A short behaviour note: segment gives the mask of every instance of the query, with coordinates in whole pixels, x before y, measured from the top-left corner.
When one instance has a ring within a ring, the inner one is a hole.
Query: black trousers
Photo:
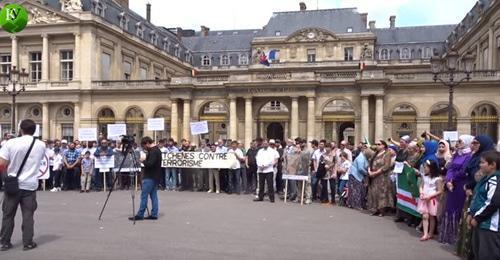
[[[19,205],[21,206],[22,218],[22,234],[24,246],[33,242],[34,230],[34,213],[37,208],[36,191],[20,190],[19,194],[13,195],[7,195],[5,192],[2,207],[3,214],[1,232],[0,230],[1,242],[2,244],[6,244],[10,243],[14,228],[14,221],[18,206]]]
[[[273,181],[274,173],[272,172],[268,172],[270,173],[258,173],[259,175],[259,192],[258,197],[259,199],[263,199],[264,195],[264,189],[265,191],[264,185],[265,187],[265,182],[267,182],[268,191],[267,191],[270,201],[274,201],[274,192]]]
[[[63,185],[64,190],[72,190],[76,187],[74,185],[74,180],[76,172],[75,168],[71,169],[66,169],[64,177],[64,187]]]
[[[478,228],[474,228],[471,242],[472,246],[472,250],[474,257],[474,259],[479,260],[496,260],[500,259],[500,232],[495,232]]]
[[[278,165],[277,170],[276,179],[276,188],[277,192],[283,192],[284,189],[284,185],[282,177],[283,173],[282,172],[282,165]]]
[[[335,198],[336,184],[336,180],[334,179],[321,179],[321,194],[320,198],[321,202],[330,202],[329,198],[328,189],[328,184],[329,184],[331,196],[331,202],[334,203],[335,203]]]
[[[257,166],[250,165],[250,166],[246,171],[248,183],[248,191],[253,192],[255,192],[257,185]]]

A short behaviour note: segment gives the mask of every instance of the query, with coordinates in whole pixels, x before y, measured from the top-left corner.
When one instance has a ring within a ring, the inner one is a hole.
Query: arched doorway
[[[475,107],[471,114],[471,134],[475,136],[483,134],[490,136],[497,143],[498,131],[498,115],[497,111],[495,107],[489,104],[483,104]]]
[[[348,140],[352,144],[354,144],[355,135],[354,126],[354,122],[355,116],[354,109],[350,102],[346,100],[340,99],[336,99],[331,101],[324,107],[322,112],[322,116],[324,127],[324,133],[325,139],[334,141],[338,142],[344,140]]]
[[[394,109],[392,113],[391,119],[392,123],[392,131],[391,135],[395,140],[399,140],[399,138],[405,135],[408,135],[413,138],[413,137],[417,136],[416,129],[416,120],[417,114],[413,106],[406,104],[401,104]]]
[[[201,109],[199,119],[200,117],[200,121],[207,121],[209,133],[201,135],[201,138],[205,140],[208,139],[208,143],[213,143],[220,139],[227,139],[227,129],[228,125],[227,122],[227,118],[228,112],[226,106],[222,103],[214,101],[205,104]]]
[[[127,129],[127,135],[135,135],[135,138],[136,142],[140,142],[139,141],[144,135],[144,115],[141,109],[140,109],[136,107],[131,107],[133,108],[128,109],[125,116],[125,120]]]
[[[267,138],[270,139],[280,140],[284,140],[284,130],[282,124],[277,122],[273,122],[269,124],[268,125],[266,130],[267,134]]]
[[[103,134],[102,135],[107,137],[107,125],[110,124],[114,124],[115,122],[115,115],[113,111],[109,108],[102,108],[98,113],[98,127],[99,135]]]
[[[171,132],[170,124],[170,120],[171,112],[167,108],[161,107],[156,110],[154,114],[154,118],[164,118],[165,121],[164,126],[164,130],[162,131],[156,131],[156,139],[159,140],[167,138],[170,138],[170,130]]]
[[[452,128],[454,129],[448,129],[448,104],[438,104],[433,107],[431,113],[430,128],[430,132],[435,135],[439,136],[443,136],[443,131],[452,131],[456,129],[457,129],[457,114],[455,109],[452,110]]]
[[[289,121],[290,115],[288,107],[279,100],[273,100],[264,104],[259,111],[258,124],[258,135],[256,136],[272,139],[284,140],[288,135],[288,131]]]

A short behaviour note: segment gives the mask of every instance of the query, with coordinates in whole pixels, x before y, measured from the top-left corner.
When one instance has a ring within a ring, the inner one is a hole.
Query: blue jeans
[[[235,169],[230,169],[229,174],[228,182],[229,186],[229,192],[234,192],[239,193],[241,192],[241,188],[240,184],[241,180],[241,169],[239,168]]]
[[[339,197],[343,192],[344,190],[347,186],[348,180],[339,180],[338,187],[338,192],[337,190]]]
[[[150,196],[152,203],[151,217],[158,217],[158,205],[157,186],[154,180],[152,179],[143,179],[142,182],[141,201],[139,210],[137,214],[138,217],[144,217],[144,213],[147,207],[148,195]]]
[[[177,168],[166,168],[165,171],[165,188],[170,189],[168,190],[173,190],[176,188],[177,182]]]

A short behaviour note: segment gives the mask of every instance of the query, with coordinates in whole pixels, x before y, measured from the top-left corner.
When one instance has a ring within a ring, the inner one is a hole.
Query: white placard
[[[301,175],[282,175],[282,179],[294,180],[305,181],[303,180],[307,181],[309,180],[309,176]]]
[[[99,156],[101,157],[96,157],[94,163],[95,161],[95,168],[103,169],[107,169],[114,168],[115,162],[114,156]]]
[[[45,179],[49,179],[50,175],[49,166],[49,159],[47,155],[46,155],[42,158],[39,169],[39,174],[38,179],[44,180]]]
[[[444,131],[443,134],[443,139],[447,141],[458,141],[459,138],[458,131]]]
[[[108,124],[107,126],[108,138],[112,140],[119,140],[120,138],[120,136],[126,135],[126,124]]]
[[[165,119],[163,118],[148,118],[147,125],[147,126],[148,131],[163,131],[164,129],[165,123]]]
[[[95,128],[79,128],[78,131],[78,140],[81,141],[97,141],[97,129]]]
[[[205,134],[209,132],[208,127],[207,121],[200,121],[198,122],[192,122],[190,123],[191,133],[193,135]]]
[[[403,172],[404,167],[404,163],[402,162],[395,162],[394,170],[393,171],[394,173],[398,173],[398,174]]]
[[[162,167],[185,168],[196,168],[219,169],[227,169],[234,165],[236,158],[234,154],[224,153],[202,152],[180,152],[176,153],[162,153]]]
[[[38,124],[36,124],[36,129],[34,134],[32,135],[35,137],[40,137],[40,125]]]

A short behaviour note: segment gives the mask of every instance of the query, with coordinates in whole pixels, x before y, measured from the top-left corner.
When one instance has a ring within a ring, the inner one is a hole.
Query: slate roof
[[[330,31],[334,33],[346,33],[348,26],[352,28],[354,33],[367,31],[366,21],[363,21],[362,16],[357,10],[356,8],[342,8],[338,9],[310,10],[302,11],[280,12],[275,12],[267,24],[264,28],[261,36],[276,36],[276,31],[280,31],[282,36],[287,36],[298,30],[311,27],[322,28]]]
[[[235,51],[239,51],[243,50],[250,51],[251,47],[251,42],[254,37],[261,31],[259,30],[230,30],[226,31],[210,31],[208,36],[201,36],[201,32],[197,32],[196,36],[190,37],[183,37],[182,40],[187,47],[195,52],[214,52]]]
[[[374,32],[377,38],[376,40],[377,44],[390,44],[413,43],[440,42],[444,42],[456,25],[437,25],[433,26],[419,26],[407,27],[385,28],[375,29]]]

